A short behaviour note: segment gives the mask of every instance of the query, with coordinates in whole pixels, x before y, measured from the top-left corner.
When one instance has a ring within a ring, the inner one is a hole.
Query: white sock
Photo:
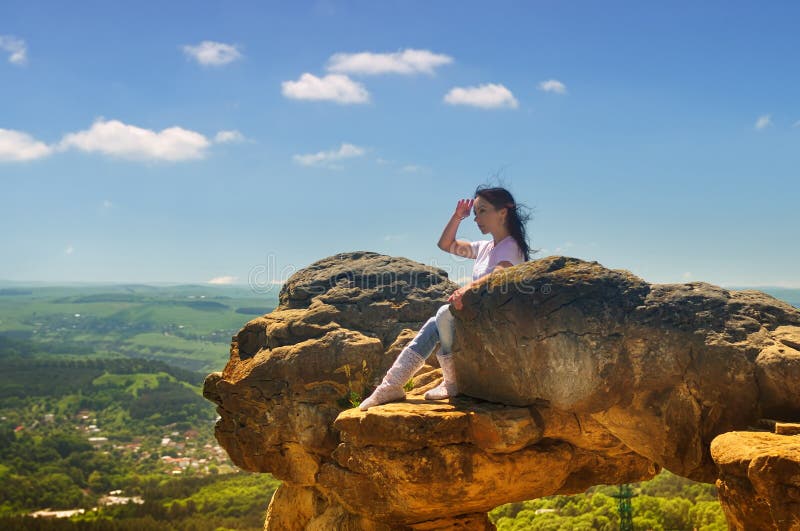
[[[436,387],[426,392],[424,396],[426,400],[438,400],[453,397],[457,395],[458,391],[452,354],[443,355],[436,353],[441,366],[443,374],[443,381]]]
[[[368,398],[361,402],[359,409],[364,411],[373,406],[399,400],[405,398],[405,392],[403,388],[404,384],[425,364],[425,359],[410,348],[405,347],[398,356],[391,368],[388,370],[382,382]]]

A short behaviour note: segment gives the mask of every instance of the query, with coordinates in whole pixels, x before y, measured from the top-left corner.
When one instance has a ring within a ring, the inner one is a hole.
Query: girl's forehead
[[[485,207],[489,205],[490,204],[481,197],[479,195],[474,201],[473,203],[473,207],[476,208],[480,206]]]

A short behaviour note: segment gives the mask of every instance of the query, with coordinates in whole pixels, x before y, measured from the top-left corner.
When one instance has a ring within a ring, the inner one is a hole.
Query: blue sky
[[[5,0],[0,7],[0,279],[28,281],[220,282],[255,283],[262,289],[319,259],[350,250],[371,250],[445,268],[453,279],[470,277],[472,262],[441,252],[435,245],[459,198],[471,197],[478,183],[503,184],[534,213],[528,228],[537,257],[560,253],[631,271],[650,282],[705,281],[725,286],[800,286],[797,207],[800,194],[800,71],[797,67],[799,4],[795,2],[335,2],[46,2]],[[485,239],[469,217],[459,228],[459,239]]]

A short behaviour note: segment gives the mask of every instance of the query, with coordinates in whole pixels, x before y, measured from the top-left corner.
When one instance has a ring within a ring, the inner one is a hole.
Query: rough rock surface
[[[492,276],[485,288],[466,300],[463,312],[457,312],[457,340],[463,354],[454,359],[460,388],[467,395],[507,404],[526,405],[542,399],[561,410],[591,415],[632,449],[673,472],[698,481],[713,482],[717,472],[708,450],[711,440],[721,433],[756,425],[761,417],[796,417],[800,411],[800,310],[757,290],[730,291],[701,281],[682,284],[649,284],[625,270],[608,270],[599,264],[566,257],[551,257],[515,266]],[[485,378],[486,373],[503,377]]]
[[[440,381],[441,371],[428,364],[418,372],[407,400],[360,411],[347,401],[354,393],[365,397],[380,380],[400,350],[456,287],[442,271],[406,259],[355,251],[323,259],[296,273],[281,289],[279,308],[246,324],[232,340],[230,359],[223,372],[207,376],[203,394],[218,405],[217,438],[240,468],[271,473],[283,481],[269,507],[266,529],[492,529],[485,512],[503,503],[558,493],[576,493],[598,483],[612,484],[649,479],[662,467],[696,480],[714,481],[718,473],[709,448],[714,438],[728,431],[750,429],[766,416],[787,421],[800,420],[800,311],[758,291],[729,291],[703,282],[651,285],[623,270],[610,270],[595,262],[557,256],[531,261],[496,273],[464,296],[464,308],[456,311],[456,369],[462,395],[447,401],[425,401],[422,394]]]
[[[365,414],[358,410],[347,410],[339,416],[334,425],[342,434],[342,442],[333,454],[334,462],[323,464],[318,477],[319,488],[327,492],[351,512],[368,514],[381,521],[403,523],[435,519],[442,515],[484,513],[503,503],[537,498],[545,495],[578,493],[600,483],[622,483],[650,478],[659,469],[652,462],[632,452],[591,419],[543,407],[531,409],[457,397],[449,403],[423,400],[425,385],[409,394],[406,402],[387,404]]]
[[[757,531],[778,529],[783,530],[800,530],[800,435],[784,435],[779,433],[734,431],[720,435],[712,441],[711,452],[720,470],[720,476],[716,483],[721,503],[730,527],[736,529]],[[780,422],[775,429],[780,432]]]
[[[279,306],[272,312],[247,323],[232,340],[229,362],[222,372],[209,375],[205,384],[205,396],[219,405],[221,417],[216,427],[216,436],[235,464],[249,471],[268,471],[280,479],[302,486],[315,485],[320,462],[328,459],[340,440],[332,424],[342,410],[353,406],[347,401],[350,391],[364,395],[365,389],[380,380],[404,345],[458,286],[448,280],[444,271],[402,258],[396,258],[369,252],[341,253],[321,260],[294,274],[284,285],[279,295]]]

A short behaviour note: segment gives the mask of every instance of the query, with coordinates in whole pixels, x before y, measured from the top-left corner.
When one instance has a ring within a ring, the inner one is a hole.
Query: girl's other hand
[[[457,310],[461,310],[463,307],[462,297],[466,290],[465,288],[461,287],[456,290],[449,296],[448,301],[452,303]]]
[[[462,219],[469,216],[474,203],[474,199],[462,199],[458,201],[457,206],[455,211],[455,215]]]

